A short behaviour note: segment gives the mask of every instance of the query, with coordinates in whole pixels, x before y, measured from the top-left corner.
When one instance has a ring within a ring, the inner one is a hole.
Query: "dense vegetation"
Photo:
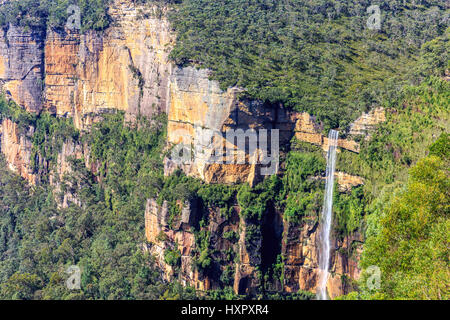
[[[323,181],[317,179],[325,169],[326,164],[319,147],[312,146],[306,143],[298,143],[294,138],[292,151],[288,155],[286,163],[286,171],[283,177],[283,187],[281,191],[277,196],[278,202],[284,213],[284,217],[287,221],[294,222],[300,222],[303,218],[311,217],[315,220],[319,217],[319,213],[323,200],[323,189],[324,185]]]
[[[429,40],[437,39],[423,49],[436,66],[432,71],[442,75],[448,63],[448,38],[442,37],[447,26],[445,21],[446,1],[348,1],[330,0],[312,1],[234,0],[220,1],[198,0],[183,0],[172,13],[171,20],[177,33],[177,43],[170,56],[180,65],[192,64],[214,70],[213,78],[219,80],[223,88],[234,86],[246,88],[249,96],[274,103],[281,102],[287,106],[319,116],[326,124],[325,129],[345,126],[360,113],[390,97],[409,79],[420,77],[414,70],[422,45]],[[379,5],[382,12],[382,30],[369,30],[366,25],[369,15],[365,10],[372,5]]]
[[[448,289],[449,261],[448,257],[449,213],[449,191],[450,172],[448,131],[450,119],[450,90],[448,82],[434,78],[416,87],[407,87],[397,102],[391,105],[388,121],[380,126],[373,138],[363,146],[362,152],[358,156],[345,153],[339,157],[338,168],[343,168],[366,177],[366,182],[363,188],[363,205],[360,209],[365,217],[362,221],[366,237],[361,263],[363,270],[368,270],[372,266],[380,267],[381,274],[380,289],[369,288],[371,272],[364,272],[361,280],[359,292],[350,294],[345,298],[382,299],[448,299]]]
[[[141,119],[139,129],[124,124],[123,114],[112,114],[93,127],[92,132],[82,137],[92,145],[92,154],[100,164],[98,176],[101,182],[85,167],[83,159],[72,159],[72,172],[63,177],[59,191],[45,183],[35,187],[28,186],[22,179],[8,171],[3,159],[0,174],[0,298],[7,299],[149,299],[184,297],[194,298],[195,294],[175,284],[164,284],[150,257],[143,252],[142,245],[145,241],[143,217],[145,198],[155,191],[150,186],[157,184],[162,174],[160,157],[164,139],[164,118],[154,119],[150,125],[146,119]],[[50,146],[58,148],[57,132],[48,128],[59,128],[58,123],[63,120],[44,113],[36,119],[34,125],[48,129],[39,131],[32,143],[39,147],[36,151],[39,157],[46,156]],[[81,290],[70,291],[66,289],[64,281],[69,277],[64,272],[71,265],[78,265],[82,270]],[[54,199],[61,199],[63,193],[70,194],[84,205],[79,206],[70,202],[66,208],[57,205]],[[3,113],[7,108],[2,100],[0,104]]]
[[[441,79],[449,65],[448,7],[444,1],[356,1],[322,0],[318,1],[232,0],[215,1],[201,0],[135,0],[140,4],[151,2],[171,5],[170,19],[177,34],[177,43],[170,56],[178,64],[210,68],[222,87],[239,86],[247,89],[244,95],[317,115],[327,129],[340,127],[343,132],[350,121],[375,105],[386,108],[387,121],[376,128],[369,139],[361,139],[361,153],[340,150],[336,169],[364,177],[365,183],[349,192],[334,192],[334,233],[340,239],[355,232],[362,233],[366,238],[361,264],[364,272],[357,291],[344,298],[381,298],[448,299],[449,171],[449,83]],[[0,299],[152,299],[197,298],[193,289],[163,282],[151,259],[142,249],[144,242],[144,206],[148,198],[156,198],[159,204],[168,203],[170,228],[180,219],[182,202],[197,201],[204,212],[216,211],[225,219],[237,218],[235,207],[240,206],[239,217],[247,222],[245,243],[249,251],[259,249],[263,225],[269,211],[280,212],[288,223],[297,226],[318,221],[323,199],[325,161],[321,148],[293,139],[284,158],[280,175],[271,177],[256,185],[207,185],[178,171],[168,178],[163,176],[162,160],[165,143],[165,118],[161,116],[151,119],[139,118],[136,123],[125,123],[123,112],[108,114],[88,132],[78,132],[69,119],[55,117],[45,112],[40,115],[31,114],[0,96],[0,120],[7,118],[16,122],[21,133],[28,134],[30,125],[35,129],[32,138],[32,168],[42,181],[33,188],[8,171],[4,159],[0,160]],[[62,29],[67,21],[69,0],[21,0],[5,3],[0,9],[0,25],[5,31],[9,23],[44,30],[48,27]],[[205,274],[217,274],[216,263],[232,264],[237,257],[231,249],[224,261],[216,261],[220,254],[214,248],[206,213],[194,228],[196,247],[192,252],[195,268]],[[95,171],[88,170],[83,159],[71,159],[72,170],[53,188],[47,183],[63,143],[88,145]],[[105,30],[111,23],[107,8],[111,0],[81,0],[76,2],[82,10],[82,30]],[[262,298],[311,299],[311,294],[301,292],[286,296],[263,291],[274,282],[283,283],[283,257],[279,255],[268,264],[256,266],[262,285]],[[233,270],[228,267],[219,276],[223,289],[206,293],[212,299],[238,298],[231,289]],[[64,286],[65,270],[74,263],[83,269],[82,290],[70,292]],[[367,6],[379,4],[383,14],[381,30],[367,30]],[[375,291],[367,286],[367,269],[374,265],[381,269],[381,288]],[[180,267],[180,252],[175,247],[164,252],[164,261],[176,269]],[[235,244],[239,238],[238,232],[229,231],[221,236]],[[60,205],[68,194],[73,198],[64,209]]]
[[[373,213],[368,223],[367,238],[361,262],[362,267],[367,270],[372,266],[378,267],[380,271],[379,287],[373,287],[372,272],[363,273],[359,292],[353,292],[342,298],[349,299],[417,299],[427,300],[431,299],[448,300],[449,296],[448,288],[449,266],[448,248],[450,225],[449,193],[450,143],[448,133],[443,133],[439,138],[429,149],[429,155],[421,160],[411,168],[407,185],[396,187],[388,202],[383,209]]]
[[[83,31],[92,29],[95,30],[102,30],[106,28],[110,25],[111,19],[108,13],[108,5],[111,0],[75,0],[71,1],[63,0],[12,0],[0,6],[0,27],[5,28],[10,24],[31,28],[43,29],[44,30],[48,27],[62,30],[73,12],[68,12],[69,5],[74,4],[80,7],[81,29]]]
[[[382,285],[381,291],[374,297],[417,299],[431,299],[448,300],[450,296],[448,289],[449,266],[448,247],[450,228],[450,192],[449,165],[448,161],[449,153],[449,143],[448,136],[442,136],[446,141],[446,149],[442,155],[444,158],[433,155],[428,156],[417,163],[410,171],[410,177],[406,186],[397,190],[389,206],[379,218],[378,227],[367,241],[361,266],[379,265],[382,274],[381,281]]]
[[[366,189],[376,196],[380,195],[382,187],[393,184],[399,181],[405,182],[407,178],[408,168],[427,154],[427,147],[443,132],[448,131],[450,93],[449,83],[433,76],[417,86],[405,86],[399,91],[395,100],[391,101],[386,101],[382,104],[386,109],[387,121],[379,126],[376,133],[369,141],[362,141],[362,149],[360,154],[356,155],[349,152],[344,152],[338,157],[337,170],[341,169],[347,172],[367,177]]]

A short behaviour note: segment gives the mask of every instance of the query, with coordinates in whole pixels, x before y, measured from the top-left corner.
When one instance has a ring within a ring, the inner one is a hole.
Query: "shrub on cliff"
[[[172,249],[169,249],[164,252],[164,261],[171,266],[176,267],[174,266],[179,266],[181,262],[181,253],[176,249],[170,250]]]
[[[36,121],[36,115],[28,112],[17,104],[12,100],[7,100],[4,95],[0,93],[0,120],[6,119],[10,119],[17,124],[21,133],[26,132],[29,128],[29,127],[34,125]]]
[[[284,218],[288,221],[294,223],[299,223],[305,215],[317,219],[323,197],[323,183],[320,179],[320,174],[325,171],[325,161],[320,152],[316,150],[310,153],[293,151],[289,153],[286,163],[286,171],[283,177],[283,186],[280,193],[277,196],[279,200],[278,205],[284,208]]]

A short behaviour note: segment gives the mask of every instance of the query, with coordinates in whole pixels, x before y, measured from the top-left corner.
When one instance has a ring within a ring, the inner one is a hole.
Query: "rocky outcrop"
[[[201,213],[201,209],[189,203],[183,203],[181,216],[175,219],[175,225],[169,226],[168,222],[169,218],[168,203],[164,202],[160,207],[154,199],[149,199],[146,206],[145,219],[146,240],[150,243],[148,250],[155,258],[167,281],[177,279],[186,285],[190,285],[201,291],[212,289],[219,289],[226,285],[232,286],[238,294],[255,294],[260,282],[255,269],[261,263],[260,251],[249,251],[246,242],[246,224],[244,220],[238,218],[236,211],[232,217],[227,219],[221,216],[220,210]],[[209,252],[212,262],[208,269],[203,270],[197,266],[196,261],[200,254],[194,234],[195,215],[206,214],[208,223],[202,230],[206,231],[209,236]],[[180,266],[169,265],[165,260],[165,251],[177,249],[181,253]],[[223,236],[232,233],[239,235],[239,239]],[[230,273],[227,279],[222,276],[224,272]]]
[[[261,270],[265,270],[273,264],[277,254],[283,255],[283,278],[273,279],[271,283],[265,283],[265,288],[271,288],[278,292],[293,293],[302,290],[315,293],[318,280],[319,242],[318,222],[314,219],[306,218],[300,223],[290,223],[282,219],[282,215],[270,210],[266,212],[264,221],[257,225],[238,216],[240,208],[236,207],[233,216],[226,219],[219,214],[220,210],[208,210],[188,203],[178,204],[182,208],[182,214],[173,220],[170,216],[167,201],[160,205],[153,199],[148,199],[145,216],[146,237],[149,244],[148,251],[154,256],[167,281],[177,279],[201,291],[222,288],[226,285],[232,286],[236,294],[257,296],[262,285]],[[361,251],[362,239],[358,232],[345,237],[334,235],[332,245],[330,275],[327,285],[329,296],[334,297],[350,292],[354,287],[354,281],[360,278],[358,263]],[[196,218],[206,214],[208,223],[201,228],[209,233],[209,256],[213,260],[209,271],[200,270],[196,263],[199,256],[199,250],[194,232]],[[169,265],[165,260],[166,251],[177,249],[182,257],[178,266]],[[236,233],[236,239],[225,238],[224,234],[231,232]],[[225,273],[230,273],[227,281],[221,276]],[[249,227],[252,229],[253,236],[247,235]],[[262,231],[272,229],[274,233]],[[230,258],[230,253],[235,256]]]
[[[335,176],[335,180],[338,186],[340,192],[350,192],[353,187],[356,187],[364,184],[364,180],[362,177],[348,174],[348,173],[336,171],[334,175]],[[319,179],[325,181],[326,177],[320,176],[321,177],[316,177],[313,179]]]
[[[228,256],[237,250],[236,245],[229,239],[222,238],[223,232],[238,231],[238,225],[235,218],[227,219],[221,217],[220,212],[210,212],[207,221],[210,223],[202,228],[209,234],[210,254],[214,261],[222,261],[221,265],[214,262],[204,271],[195,263],[200,253],[196,241],[194,233],[197,223],[197,215],[202,213],[195,202],[176,203],[181,209],[181,215],[170,218],[167,201],[160,205],[153,199],[149,199],[146,206],[145,219],[146,238],[149,244],[148,250],[156,259],[157,263],[162,271],[165,280],[170,281],[177,279],[186,285],[190,285],[201,291],[220,288],[225,280],[221,276],[225,269],[234,267],[233,257]],[[165,258],[166,250],[177,250],[181,256],[179,265],[169,265]]]
[[[256,138],[260,129],[277,129],[277,119],[282,112],[286,118],[286,110],[277,109],[257,101],[240,101],[235,98],[240,89],[230,88],[225,92],[221,91],[217,82],[208,80],[209,72],[205,70],[197,70],[193,68],[176,69],[171,78],[170,93],[170,104],[168,118],[168,141],[177,147],[183,144],[188,155],[187,160],[181,159],[181,164],[173,156],[165,160],[165,173],[169,174],[176,168],[181,168],[188,174],[199,178],[208,183],[237,183],[248,182],[252,184],[258,177],[254,164],[259,163],[258,160],[254,160],[244,145],[239,145],[239,137],[235,140],[226,134],[242,130],[243,135],[251,135],[248,130],[253,130]],[[281,142],[286,144],[287,140],[282,140],[289,135],[284,135]],[[228,159],[225,150],[230,154]],[[244,160],[239,162],[240,157]]]
[[[349,191],[354,187],[364,184],[364,179],[361,177],[348,174],[344,172],[336,172],[335,175],[339,189],[342,192]]]
[[[328,138],[321,134],[322,127],[316,122],[315,118],[306,113],[299,113],[285,109],[281,106],[268,105],[258,101],[236,100],[237,88],[231,88],[226,92],[222,92],[216,82],[208,80],[208,72],[204,70],[197,70],[193,68],[186,68],[175,71],[171,78],[168,135],[168,141],[174,145],[185,145],[184,151],[188,154],[187,158],[177,162],[173,157],[165,160],[165,173],[170,175],[176,168],[180,168],[186,173],[204,180],[208,183],[237,183],[248,182],[252,184],[260,178],[261,154],[270,150],[257,149],[255,154],[251,155],[248,149],[240,147],[238,142],[227,139],[227,133],[231,130],[235,131],[241,129],[245,132],[252,128],[257,135],[259,129],[279,129],[279,146],[287,145],[294,134],[298,140],[318,145],[328,151]],[[354,152],[359,152],[359,144],[355,141],[344,139],[338,139],[338,146]],[[245,160],[243,164],[233,163],[227,163],[224,149],[234,155],[236,160],[240,156]],[[268,147],[271,141],[267,141]],[[220,150],[217,158],[217,150]]]
[[[449,80],[450,82],[450,70],[448,69],[446,69],[445,71],[445,75],[441,78],[444,80],[448,82]]]
[[[294,113],[292,118],[295,120],[295,136],[298,140],[306,142],[320,146],[324,151],[328,151],[328,138],[324,136],[320,133],[321,127],[316,122],[315,118],[307,113]],[[338,147],[354,152],[359,153],[360,147],[359,143],[351,140],[343,139],[338,139]]]
[[[233,287],[235,293],[242,295],[254,295],[257,293],[257,289],[261,283],[261,279],[259,279],[257,272],[257,268],[261,263],[261,256],[262,236],[258,237],[253,243],[249,243],[247,236],[249,225],[241,216],[240,221],[240,235],[238,245],[239,250],[238,255],[239,258],[236,264]]]
[[[169,174],[176,168],[181,167],[186,173],[200,178],[208,182],[228,181],[227,182],[245,181],[248,174],[246,166],[231,164],[224,168],[220,168],[209,161],[215,145],[223,145],[225,141],[222,135],[224,124],[237,103],[236,98],[236,89],[231,88],[226,92],[222,92],[217,82],[209,80],[209,72],[205,70],[199,70],[192,67],[175,69],[170,79],[170,103],[168,111],[168,142],[175,146],[180,145],[186,146],[184,157],[188,157],[180,161],[175,157],[165,159],[165,174]],[[191,154],[191,145],[195,146]],[[230,173],[224,175],[223,171]]]
[[[89,168],[92,173],[96,174],[98,164],[95,162],[91,163],[90,158],[89,146],[71,140],[67,140],[63,142],[61,149],[58,153],[57,157],[56,164],[49,174],[49,182],[54,188],[57,203],[59,207],[66,208],[72,203],[80,206],[82,205],[77,194],[81,187],[78,177],[78,172],[75,171],[71,163],[72,160],[84,160],[84,167]]]
[[[300,289],[305,290],[315,291],[316,283],[318,280],[318,258],[316,249],[316,240],[314,236],[316,233],[317,227],[317,223],[308,224],[304,224],[303,227],[292,225],[284,221],[285,234],[283,242],[282,252],[284,256],[284,279],[285,277],[284,289],[288,292],[295,292]]]
[[[374,129],[376,125],[385,121],[386,121],[385,110],[383,107],[378,107],[373,109],[367,113],[363,113],[360,117],[351,124],[349,134],[352,135],[363,135],[370,136],[370,131]]]
[[[163,272],[165,280],[170,281],[176,277],[186,285],[193,285],[196,289],[204,291],[210,289],[209,279],[200,274],[194,267],[193,262],[193,250],[195,250],[195,239],[192,228],[195,219],[190,215],[197,212],[191,209],[191,203],[186,203],[182,204],[182,216],[177,225],[169,229],[169,218],[168,205],[166,201],[160,207],[154,199],[149,199],[146,206],[145,217],[146,236],[147,240],[151,245],[149,251],[156,259],[159,266]],[[181,255],[179,266],[170,265],[166,262],[165,257],[166,250],[178,250]]]

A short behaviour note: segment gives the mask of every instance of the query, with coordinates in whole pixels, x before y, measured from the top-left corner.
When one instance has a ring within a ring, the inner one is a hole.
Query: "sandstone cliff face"
[[[78,179],[66,179],[72,174],[75,178],[77,173],[72,167],[71,162],[72,159],[83,159],[85,167],[90,169],[95,175],[98,163],[90,161],[90,155],[89,146],[69,140],[63,142],[60,152],[58,152],[56,164],[49,174],[49,182],[54,188],[56,196],[56,201],[59,207],[66,208],[72,203],[81,206],[82,204],[78,198],[77,191],[81,189],[78,183]]]
[[[358,176],[354,176],[346,173],[344,172],[336,172],[335,175],[339,189],[341,192],[350,191],[354,187],[364,184],[364,179]]]
[[[127,111],[130,119],[139,114],[147,116],[167,111],[169,78],[172,66],[167,59],[174,36],[170,31],[168,22],[164,19],[150,16],[142,17],[139,12],[142,8],[135,6],[131,1],[115,0],[110,9],[110,14],[113,20],[112,26],[103,33],[91,32],[84,34],[68,30],[63,32],[30,30],[19,27],[10,26],[0,39],[0,85],[3,91],[16,102],[30,111],[39,112],[44,108],[55,114],[72,116],[77,127],[81,129],[89,125],[94,120],[90,116],[113,109]]]
[[[79,129],[88,126],[92,120],[89,116],[110,110],[125,110],[131,119],[137,115],[151,116],[158,113],[167,111],[169,77],[172,67],[168,60],[168,55],[173,38],[167,21],[163,18],[139,18],[139,7],[135,7],[130,1],[115,1],[110,10],[114,25],[102,34],[91,32],[81,35],[77,33],[57,33],[50,30],[45,47],[45,63],[47,75],[45,81],[46,94],[45,108],[59,115],[67,114],[74,117],[75,124]]]
[[[183,95],[171,95],[171,104],[169,109],[168,140],[175,145],[184,144],[189,149],[192,144],[193,148],[187,163],[180,166],[174,159],[166,159],[165,173],[170,174],[175,168],[180,167],[188,174],[202,179],[208,183],[239,183],[248,182],[252,184],[258,179],[260,174],[258,166],[261,162],[263,151],[259,145],[252,157],[247,146],[239,144],[239,139],[235,140],[232,136],[226,136],[230,132],[239,132],[253,134],[258,139],[259,129],[280,129],[280,145],[287,143],[292,135],[292,124],[290,124],[286,110],[270,106],[258,101],[240,101],[236,99],[237,88],[231,88],[226,92],[221,92],[217,82],[207,80],[207,72],[190,68],[185,68],[182,74],[191,73],[197,75],[185,77],[176,72],[173,77],[175,85],[171,85],[171,94],[173,89],[183,92],[178,85],[182,83],[185,89]],[[204,83],[203,90],[185,79],[191,81],[199,76],[199,83]],[[229,153],[231,161],[227,161],[225,150]],[[253,133],[248,132],[253,129]]]
[[[285,258],[284,275],[285,281],[284,285],[287,292],[295,292],[300,289],[315,292],[319,276],[318,262],[320,253],[318,249],[320,246],[318,223],[313,221],[309,222],[305,222],[300,225],[292,225],[286,222],[284,224],[285,235],[283,239],[283,243],[282,252]],[[361,251],[362,239],[358,233],[343,239],[334,239],[332,243],[331,254],[330,276],[327,283],[327,291],[331,298],[344,294],[352,289],[352,281],[359,279],[361,271],[358,266],[358,261]]]
[[[195,202],[187,202],[178,204],[182,209],[181,215],[175,218],[169,227],[169,214],[167,201],[160,205],[153,199],[148,199],[146,207],[145,216],[146,238],[149,244],[148,251],[154,256],[163,273],[163,278],[169,281],[176,279],[201,291],[220,288],[224,279],[220,277],[227,269],[234,268],[233,255],[238,249],[238,245],[231,240],[222,237],[223,233],[231,231],[238,232],[239,228],[238,220],[235,215],[230,219],[225,219],[217,212],[206,212],[208,224],[201,229],[209,233],[209,242],[215,247],[210,253],[215,261],[221,261],[220,265],[213,262],[206,271],[197,266],[195,259],[198,258],[200,248],[197,245],[194,233],[198,223],[199,214],[204,214]],[[178,250],[181,255],[180,263],[176,266],[170,265],[165,261],[165,254],[166,250]]]
[[[212,150],[211,139],[215,139],[214,143],[223,144],[223,138],[215,133],[221,133],[225,122],[236,103],[236,89],[230,89],[226,92],[221,91],[217,82],[208,80],[209,72],[205,70],[198,70],[192,67],[186,68],[176,68],[170,78],[169,89],[170,104],[168,111],[168,142],[174,145],[194,146],[193,154],[195,154],[194,159],[188,154],[189,159],[183,163],[182,167],[186,173],[211,182],[215,180],[211,175],[211,168],[208,162]],[[247,179],[242,171],[245,167],[237,165],[230,165],[228,176],[223,179],[229,182]],[[176,168],[180,167],[180,163],[177,163],[176,159],[165,159],[165,173],[169,174]],[[220,175],[219,170],[214,170],[216,175]]]
[[[328,150],[328,138],[320,134],[321,127],[310,114],[287,110],[280,106],[268,105],[258,101],[239,101],[235,99],[236,88],[231,88],[226,92],[221,92],[217,83],[206,79],[207,72],[191,68],[187,68],[173,74],[170,93],[171,103],[169,108],[168,141],[175,145],[186,145],[188,150],[188,160],[180,164],[172,159],[165,159],[165,173],[170,174],[177,168],[181,168],[187,174],[200,178],[208,183],[237,183],[248,182],[252,184],[261,177],[260,170],[261,159],[260,154],[269,150],[257,149],[255,154],[256,160],[252,159],[248,147],[243,149],[237,141],[230,141],[227,137],[228,130],[248,130],[275,129],[279,130],[279,146],[287,145],[293,135],[299,140],[320,146],[324,151]],[[344,139],[338,139],[338,147],[358,153],[360,147],[358,143],[352,140]],[[227,163],[224,153],[225,147],[232,152],[236,161],[240,155],[245,160],[245,164]],[[219,157],[214,157],[217,146],[221,147]],[[203,91],[197,84],[205,83]],[[179,80],[184,86],[179,87]]]
[[[5,94],[24,107],[31,112],[40,112],[42,108],[43,83],[42,82],[44,71],[43,56],[44,58],[44,32],[39,30],[27,30],[21,27],[17,27],[10,25],[6,31],[1,32],[0,41],[0,87]]]
[[[112,27],[103,33],[89,32],[85,34],[68,30],[58,33],[51,29],[46,32],[10,26],[0,39],[0,90],[28,111],[39,112],[44,109],[56,115],[73,117],[75,126],[79,129],[88,129],[93,121],[99,121],[103,113],[118,110],[126,110],[127,120],[131,120],[138,115],[151,116],[168,110],[168,91],[172,66],[167,59],[174,36],[170,31],[168,22],[163,18],[157,18],[152,14],[141,18],[140,9],[128,0],[115,0],[110,9],[110,14],[113,19]],[[2,127],[5,137],[14,137],[14,149],[10,139],[2,139],[1,151],[6,155],[11,167],[32,183],[37,182],[29,166],[31,151],[31,131],[28,137],[13,134],[13,124],[5,121]],[[79,157],[79,146],[70,146],[71,142],[66,143],[59,155],[55,173],[50,177],[53,184],[57,185],[64,172],[69,170],[65,160],[72,156]],[[83,156],[87,158],[88,146],[83,146]]]
[[[89,147],[69,140],[64,142],[60,151],[58,152],[56,165],[50,168],[50,165],[46,159],[42,159],[39,155],[33,152],[32,138],[35,130],[33,126],[21,130],[16,123],[8,119],[3,119],[0,124],[0,150],[4,155],[10,169],[18,174],[32,185],[35,185],[40,182],[44,172],[49,173],[49,181],[51,185],[55,187],[55,193],[61,192],[61,183],[64,179],[65,175],[73,172],[70,162],[70,158],[81,159],[85,159],[85,165],[95,174],[96,164],[89,161]],[[79,204],[76,194],[76,187],[69,184],[68,188],[74,192],[62,192],[61,198],[57,197],[56,200],[59,205],[63,207],[68,207],[68,201]]]
[[[319,132],[320,126],[316,123],[315,118],[311,116],[307,113],[294,113],[293,118],[295,121],[295,136],[298,140],[314,144],[322,147],[324,151],[328,151],[328,144],[329,146],[328,138],[324,136]],[[354,152],[359,153],[360,147],[358,143],[354,141],[345,139],[338,139],[338,147],[349,150]]]
[[[225,183],[248,182],[252,184],[261,179],[259,166],[254,165],[262,160],[260,154],[253,159],[233,141],[226,141],[225,132],[231,129],[280,129],[280,145],[287,144],[294,133],[299,140],[319,145],[326,151],[329,140],[320,133],[320,126],[307,114],[291,112],[277,106],[269,106],[257,101],[236,101],[237,88],[231,88],[223,92],[216,81],[209,80],[209,71],[192,68],[175,68],[168,60],[168,54],[174,41],[174,36],[166,19],[150,15],[143,17],[139,12],[144,9],[127,0],[115,0],[110,9],[113,20],[112,26],[103,33],[90,32],[83,34],[66,30],[63,34],[48,29],[46,38],[36,31],[27,33],[19,28],[10,27],[6,40],[0,43],[0,78],[4,83],[3,88],[15,101],[31,110],[40,111],[42,107],[57,115],[73,117],[75,126],[80,129],[87,129],[92,122],[99,120],[98,114],[115,110],[125,110],[129,120],[140,114],[147,116],[163,112],[168,113],[168,142],[174,145],[183,142],[186,146],[195,143],[194,160],[181,164],[166,158],[165,169],[167,175],[180,166],[187,174],[203,179],[209,183]],[[245,158],[245,164],[212,162],[212,153],[216,145],[228,146],[237,157],[241,155]],[[339,146],[355,152],[359,152],[359,146],[356,142],[340,139]]]
[[[239,249],[238,254],[239,259],[235,266],[235,270],[233,287],[235,294],[250,295],[248,294],[254,295],[258,293],[257,289],[261,284],[261,280],[257,272],[257,267],[262,263],[261,255],[262,239],[261,235],[254,243],[249,244],[246,238],[247,236],[249,224],[241,217],[239,222],[240,230],[240,235],[238,245]]]
[[[146,238],[148,242],[147,250],[154,256],[163,273],[163,277],[168,281],[176,279],[201,291],[220,288],[226,285],[232,286],[236,294],[253,295],[260,293],[262,281],[260,270],[275,262],[274,258],[280,253],[283,257],[283,279],[273,279],[271,283],[265,283],[265,288],[279,292],[294,293],[300,290],[309,291],[315,294],[319,273],[318,264],[320,247],[317,221],[305,219],[301,224],[293,224],[283,220],[282,215],[271,209],[266,213],[257,238],[250,243],[247,237],[247,229],[251,226],[250,222],[238,217],[240,208],[236,207],[233,217],[226,219],[220,216],[220,210],[204,211],[205,209],[191,203],[184,203],[182,213],[170,227],[169,223],[170,217],[167,201],[160,205],[153,199],[149,199],[146,206],[145,219]],[[353,281],[359,279],[360,271],[358,264],[362,243],[362,237],[356,233],[342,238],[333,238],[332,243],[330,277],[327,283],[328,292],[332,298],[349,292],[354,286]],[[208,231],[210,255],[213,259],[213,266],[207,271],[200,270],[195,262],[199,254],[195,233],[197,219],[204,215],[208,216],[208,224],[199,229]],[[181,253],[180,266],[169,265],[165,260],[165,252],[176,249]],[[233,231],[240,236],[237,240],[224,239],[223,233]],[[230,273],[228,283],[224,283],[222,275],[226,272]],[[229,253],[233,253],[234,257],[230,259]]]

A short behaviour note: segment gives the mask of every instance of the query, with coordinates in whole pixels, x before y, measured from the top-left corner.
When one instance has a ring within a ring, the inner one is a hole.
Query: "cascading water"
[[[329,143],[328,148],[327,156],[326,179],[324,201],[323,210],[321,220],[321,225],[319,234],[320,240],[319,265],[319,281],[317,291],[317,298],[320,300],[327,300],[327,291],[326,286],[328,278],[328,272],[330,261],[330,236],[332,220],[333,191],[334,185],[334,179],[336,155],[336,151],[339,132],[334,130],[330,130],[328,138]]]

